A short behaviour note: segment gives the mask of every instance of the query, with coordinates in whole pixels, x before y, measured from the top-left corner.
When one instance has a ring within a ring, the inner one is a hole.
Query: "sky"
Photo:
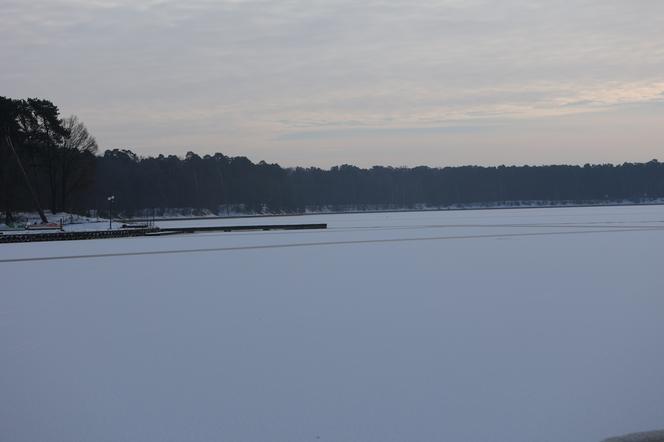
[[[413,0],[405,1],[293,0],[275,1],[209,0],[0,0],[0,95],[16,98],[37,97],[51,99],[65,116],[77,114],[104,149],[129,148],[141,155],[220,152],[289,165],[329,167],[338,164],[410,166],[425,165],[572,164],[664,160],[664,0]]]

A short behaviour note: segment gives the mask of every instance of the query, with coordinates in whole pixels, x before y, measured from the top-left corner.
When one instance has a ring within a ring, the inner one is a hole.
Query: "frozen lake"
[[[611,435],[664,428],[664,206],[614,207],[363,214],[161,222],[165,225],[328,223],[327,231],[212,233],[146,238],[0,245],[0,439],[4,441],[416,441],[598,441]]]

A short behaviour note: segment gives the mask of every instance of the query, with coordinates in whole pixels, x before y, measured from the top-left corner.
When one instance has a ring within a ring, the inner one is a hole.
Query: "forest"
[[[393,167],[378,166],[363,168],[345,164],[327,169],[312,167],[285,168],[262,161],[256,163],[245,157],[230,157],[219,153],[202,156],[190,151],[183,157],[173,156],[142,157],[129,149],[109,149],[100,154],[96,141],[77,117],[60,118],[58,107],[50,101],[36,98],[22,100],[0,97],[0,208],[8,222],[17,211],[35,211],[37,203],[54,212],[105,213],[108,196],[114,195],[115,209],[127,216],[144,213],[148,210],[163,214],[166,209],[189,209],[196,213],[296,213],[319,210],[361,210],[381,208],[402,209],[428,207],[447,207],[461,204],[541,201],[548,202],[564,201],[581,203],[632,200],[636,202],[664,197],[664,164],[654,160],[642,163],[531,166]]]

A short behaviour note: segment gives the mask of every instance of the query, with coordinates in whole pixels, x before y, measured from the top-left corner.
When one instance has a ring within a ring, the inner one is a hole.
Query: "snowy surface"
[[[163,222],[159,225],[271,224],[328,222],[328,231],[207,233],[146,238],[0,245],[0,440],[7,441],[63,440],[92,441],[596,441],[615,435],[664,427],[664,278],[664,207],[660,206],[364,214]]]
[[[65,213],[59,213],[53,214],[47,211],[45,214],[48,222],[61,225],[64,231],[82,231],[105,230],[109,228],[109,222],[106,220]],[[54,230],[49,229],[43,230],[34,228],[42,222],[37,213],[21,212],[15,214],[17,221],[14,226],[10,227],[4,224],[0,223],[0,234],[8,235],[17,234],[30,234],[47,233]],[[120,228],[122,224],[113,222],[114,228]],[[27,230],[25,227],[32,224],[34,230]]]

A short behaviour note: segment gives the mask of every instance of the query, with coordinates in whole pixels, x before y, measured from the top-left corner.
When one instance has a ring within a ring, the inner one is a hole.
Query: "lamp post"
[[[113,195],[109,196],[108,195],[107,199],[109,203],[109,230],[112,230],[112,205],[115,199],[115,196]]]

